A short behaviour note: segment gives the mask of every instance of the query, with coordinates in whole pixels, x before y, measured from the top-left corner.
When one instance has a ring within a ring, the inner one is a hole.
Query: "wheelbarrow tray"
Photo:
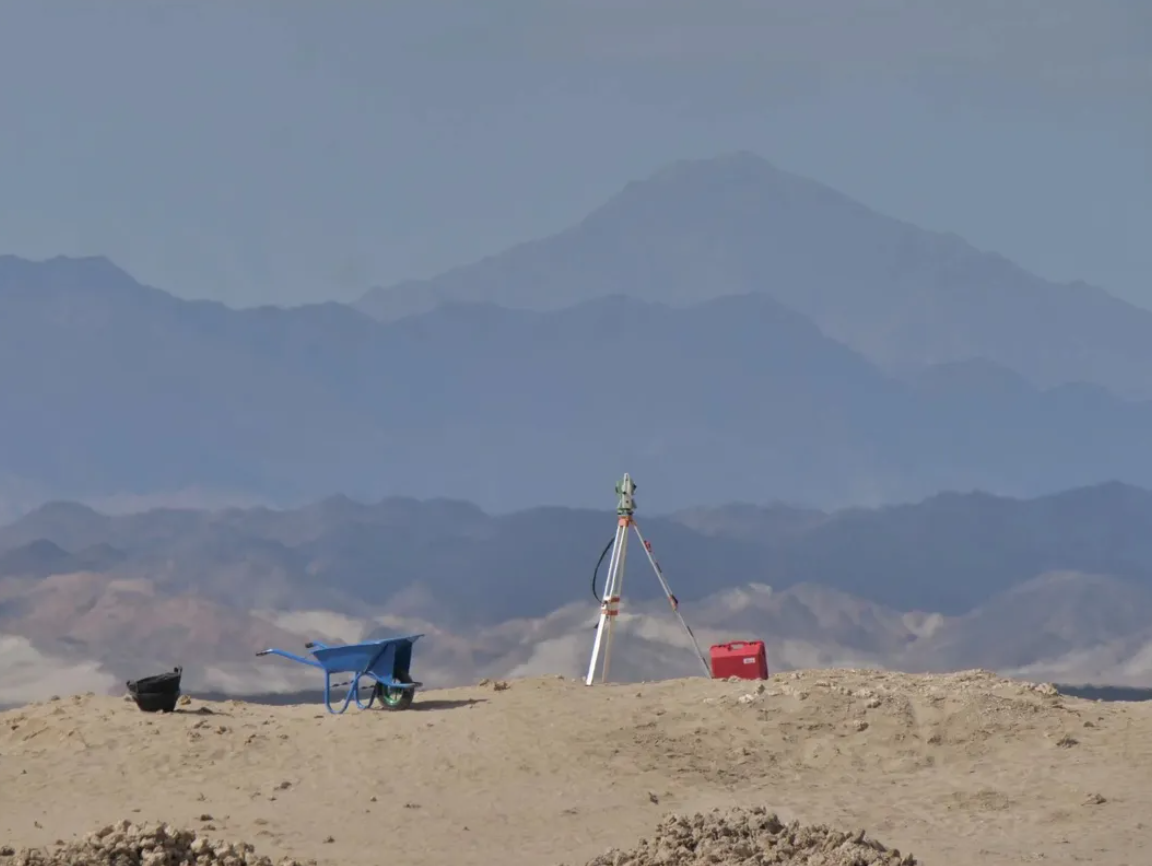
[[[378,697],[383,707],[402,710],[410,705],[415,692],[422,684],[411,679],[409,675],[414,642],[424,634],[416,634],[359,643],[330,646],[314,640],[304,645],[311,652],[312,658],[273,648],[258,652],[257,656],[276,655],[320,669],[325,673],[324,700],[329,713],[342,714],[354,699],[359,709],[368,709]],[[331,700],[332,674],[353,673],[353,679],[348,683],[349,689],[339,709],[334,708]],[[372,693],[366,704],[360,697],[360,683],[365,677],[373,682]]]

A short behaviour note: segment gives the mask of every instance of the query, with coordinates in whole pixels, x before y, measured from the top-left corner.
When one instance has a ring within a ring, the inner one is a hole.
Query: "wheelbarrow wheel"
[[[400,710],[408,708],[413,703],[415,688],[405,688],[387,687],[377,682],[375,689],[375,695],[385,709],[394,710]],[[402,672],[393,677],[404,684],[413,682],[406,672]]]

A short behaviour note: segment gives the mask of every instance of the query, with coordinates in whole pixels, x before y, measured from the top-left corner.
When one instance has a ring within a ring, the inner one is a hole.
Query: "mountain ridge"
[[[1152,547],[1140,530],[1152,517],[1152,491],[1119,483],[1107,483],[1026,499],[980,493],[943,492],[918,501],[870,508],[853,507],[826,512],[780,505],[701,508],[640,516],[646,533],[667,560],[686,559],[678,571],[701,575],[714,574],[713,561],[728,561],[740,572],[779,586],[810,583],[889,606],[941,610],[955,616],[1036,575],[1059,570],[1134,579],[1152,588]],[[0,558],[27,546],[50,545],[69,556],[78,551],[111,550],[111,568],[171,559],[176,551],[195,559],[272,550],[292,551],[299,585],[308,585],[319,561],[327,562],[326,590],[356,594],[371,586],[395,593],[412,581],[446,589],[449,571],[480,593],[499,618],[512,612],[489,582],[521,561],[526,576],[545,568],[568,577],[551,588],[531,615],[540,615],[580,596],[597,553],[611,536],[611,510],[540,506],[506,514],[491,514],[466,501],[396,497],[362,503],[341,495],[296,508],[156,509],[117,517],[63,503],[50,504],[0,528]],[[679,589],[680,597],[747,584],[747,579],[715,576]],[[401,582],[360,576],[375,559]],[[184,565],[173,586],[199,581],[195,565]],[[917,574],[937,574],[937,588],[915,582]],[[641,586],[639,597],[661,598],[657,586]],[[742,523],[730,524],[723,519],[736,508],[745,515]],[[361,563],[349,572],[341,563],[352,560]],[[483,616],[482,606],[469,608],[469,614]],[[446,570],[430,560],[454,563]],[[954,597],[939,587],[960,589]]]
[[[1152,462],[1143,445],[1152,435],[1152,404],[1127,402],[1086,388],[1034,389],[988,361],[907,382],[887,375],[797,311],[762,293],[718,297],[686,309],[625,296],[598,297],[566,310],[537,312],[458,302],[386,325],[340,305],[238,311],[208,302],[186,302],[140,286],[104,261],[100,279],[119,272],[125,285],[108,291],[76,281],[84,263],[54,264],[29,282],[0,270],[0,417],[14,419],[2,432],[0,471],[8,490],[42,490],[41,497],[93,501],[124,495],[152,497],[194,489],[221,491],[274,504],[307,501],[333,490],[371,499],[386,494],[459,497],[505,512],[529,503],[592,504],[589,477],[614,477],[627,465],[669,509],[760,497],[769,478],[773,497],[825,506],[914,498],[945,488],[981,488],[1026,495],[1115,478],[1152,484]],[[629,374],[619,396],[611,391],[623,369]],[[971,417],[994,418],[995,424],[972,425]]]

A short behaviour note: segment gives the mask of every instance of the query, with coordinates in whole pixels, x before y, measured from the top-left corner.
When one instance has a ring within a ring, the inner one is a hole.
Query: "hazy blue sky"
[[[38,258],[58,254],[106,254],[147,282],[186,296],[211,297],[239,305],[353,298],[371,285],[431,274],[573,223],[626,183],[677,159],[744,149],[829,184],[881,210],[931,228],[951,230],[1053,279],[1083,278],[1152,307],[1152,0],[577,0],[186,2],[3,0],[0,4],[0,250]]]

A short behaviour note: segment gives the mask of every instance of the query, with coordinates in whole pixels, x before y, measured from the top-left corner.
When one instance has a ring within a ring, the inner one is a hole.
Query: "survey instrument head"
[[[637,487],[628,473],[625,473],[622,480],[617,483],[615,489],[618,496],[617,514],[621,516],[630,515],[634,513],[635,508],[634,493]]]

